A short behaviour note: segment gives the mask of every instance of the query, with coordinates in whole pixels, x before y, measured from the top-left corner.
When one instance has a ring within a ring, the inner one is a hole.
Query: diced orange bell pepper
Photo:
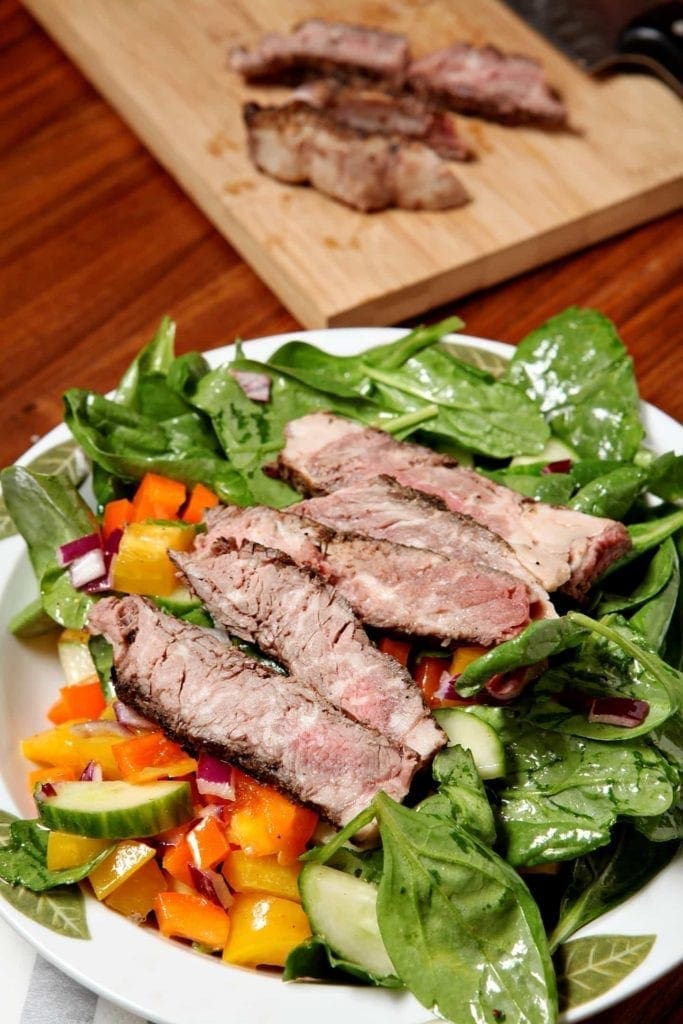
[[[180,937],[199,943],[212,950],[224,949],[230,929],[230,921],[227,913],[218,905],[198,894],[190,894],[174,892],[161,892],[155,899],[154,908],[159,928],[162,934],[168,937]]]
[[[268,966],[282,967],[294,947],[311,936],[311,930],[307,917],[299,904],[289,900],[257,893],[237,894],[230,911],[231,928],[223,954],[223,961],[247,967]]]
[[[230,849],[224,830],[213,817],[205,817],[193,828],[189,831],[186,838],[195,866],[201,869],[211,869],[223,861]]]
[[[168,556],[168,550],[187,551],[194,545],[195,528],[192,524],[176,523],[133,522],[125,530],[112,564],[112,587],[117,591],[152,596],[169,596],[177,589],[178,583],[175,567]]]
[[[131,783],[149,782],[164,778],[175,778],[195,772],[197,764],[196,760],[187,755],[179,745],[170,740],[160,731],[141,733],[130,738],[119,742],[113,748],[113,754],[122,778]]]
[[[86,863],[94,857],[103,852],[114,844],[112,840],[86,837],[58,831],[49,831],[47,841],[46,865],[49,870],[58,870],[71,868]]]
[[[199,483],[194,486],[187,504],[182,514],[183,521],[195,524],[201,522],[205,511],[218,505],[219,499],[217,495],[202,484]]]
[[[21,744],[21,752],[26,758],[39,764],[73,768],[77,778],[90,761],[96,761],[101,765],[104,779],[117,780],[121,778],[121,774],[112,752],[113,745],[121,742],[121,734],[113,722],[111,733],[98,731],[89,735],[81,730],[80,724],[68,722],[24,739]]]
[[[438,698],[437,693],[443,673],[449,671],[449,662],[444,658],[427,655],[420,658],[415,667],[413,675],[424,696],[425,700],[430,707],[438,707],[444,703]]]
[[[184,484],[158,474],[148,472],[142,479],[133,498],[132,506],[132,522],[141,522],[146,519],[173,520],[177,518],[180,509],[186,499],[186,488]]]
[[[128,839],[117,842],[111,853],[106,857],[89,873],[88,877],[97,898],[103,900],[112,894],[115,890],[155,856],[154,848],[140,841]]]
[[[239,771],[234,772],[236,796],[233,811],[230,815],[227,833],[229,841],[255,856],[276,854],[280,863],[292,863],[303,852],[316,827],[318,818],[315,813],[294,803],[273,788],[262,785]]]
[[[247,854],[242,850],[235,849],[230,851],[223,863],[222,871],[232,890],[239,893],[256,892],[300,902],[300,897],[297,880],[301,870],[301,864],[297,862],[289,864],[280,864],[276,855],[255,857]]]
[[[47,712],[47,719],[56,726],[72,721],[73,717],[68,706],[62,697],[61,697],[51,705]],[[81,721],[84,719],[76,719]]]
[[[400,662],[403,666],[407,666],[412,647],[411,642],[397,639],[386,635],[380,639],[378,646],[380,651],[390,655]]]
[[[165,871],[174,879],[195,892],[190,866],[194,863],[193,854],[185,834],[173,845],[168,847],[163,854],[162,865]]]
[[[123,530],[132,519],[133,511],[133,504],[129,499],[124,498],[108,502],[105,506],[103,514],[102,530],[102,534],[105,541],[117,530]]]
[[[145,863],[132,875],[118,886],[104,901],[107,906],[128,917],[142,922],[152,911],[156,897],[167,888],[166,880],[156,861],[152,859]]]
[[[95,677],[76,684],[60,687],[61,700],[71,719],[80,719],[93,720],[99,718],[106,707],[106,702],[99,679],[96,675]]]

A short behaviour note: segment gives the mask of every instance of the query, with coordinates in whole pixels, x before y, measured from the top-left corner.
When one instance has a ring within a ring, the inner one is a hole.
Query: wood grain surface
[[[683,201],[683,109],[671,91],[656,79],[621,75],[597,81],[576,68],[497,0],[352,0],[266,0],[24,0],[30,8],[231,243],[270,286],[296,318],[308,327],[391,323],[543,263],[667,211]],[[245,98],[278,103],[282,91],[248,86],[228,66],[228,50],[237,43],[252,44],[267,30],[285,31],[308,16],[340,17],[344,20],[406,33],[416,57],[459,39],[497,44],[501,49],[538,57],[569,107],[572,130],[559,132],[507,127],[461,118],[462,131],[471,138],[481,158],[467,165],[453,165],[473,199],[464,208],[435,212],[389,210],[371,215],[356,212],[306,187],[283,185],[256,171],[247,154],[241,112]]]
[[[160,167],[118,117],[15,0],[0,0],[0,45],[3,57],[0,95],[0,465],[6,465],[61,418],[61,394],[68,386],[109,389],[166,312],[178,321],[178,350],[205,349],[233,341],[293,329],[300,325]],[[492,288],[427,312],[426,323],[453,312],[462,316],[470,333],[515,343],[542,320],[572,303],[597,307],[615,321],[635,361],[642,396],[679,420],[683,418],[683,345],[681,335],[683,300],[683,214],[678,212]],[[589,1024],[680,1024],[683,1001],[683,971],[675,971],[625,1002],[590,1019]]]

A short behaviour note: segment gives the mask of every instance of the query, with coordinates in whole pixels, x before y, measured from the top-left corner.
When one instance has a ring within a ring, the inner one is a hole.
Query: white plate
[[[0,914],[45,957],[84,985],[125,1008],[159,1024],[224,1024],[228,1020],[258,1024],[298,1024],[320,1019],[329,1024],[376,1024],[377,1019],[395,1024],[426,1024],[431,1015],[408,994],[370,988],[308,984],[283,984],[277,974],[258,973],[227,966],[133,924],[90,898],[87,902],[87,917],[92,939],[86,942],[62,937],[29,920],[0,898]],[[45,711],[53,701],[61,680],[53,640],[20,642],[7,632],[7,623],[13,614],[36,595],[35,583],[22,540],[14,536],[0,543],[0,808],[31,818],[35,813],[25,782],[28,766],[17,749],[20,739],[46,727]],[[619,985],[599,999],[566,1014],[564,1020],[574,1024],[639,990],[676,965],[681,955],[679,902],[673,894],[683,881],[683,858],[677,860],[627,903],[599,920],[580,934],[657,934],[656,944],[644,962]],[[402,336],[406,332],[392,327],[301,332],[251,341],[245,346],[247,355],[263,360],[283,341],[302,338],[336,354],[349,354]],[[648,404],[642,409],[650,443],[658,451],[683,448],[683,430],[676,422]],[[62,425],[49,433],[19,461],[25,462],[71,436]],[[511,346],[458,335],[454,340],[509,357]],[[213,367],[231,358],[229,348],[205,353]]]

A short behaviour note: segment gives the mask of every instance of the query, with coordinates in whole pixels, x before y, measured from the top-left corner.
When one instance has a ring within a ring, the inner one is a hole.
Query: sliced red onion
[[[211,817],[224,822],[225,820],[225,816],[226,804],[222,803],[208,803],[200,807],[197,813],[199,818],[207,818]]]
[[[84,591],[92,594],[101,593],[112,589],[112,580],[111,573],[107,572],[106,574],[79,588]]]
[[[443,671],[437,689],[432,696],[431,701],[435,704],[442,701],[451,701],[463,706],[478,704],[482,703],[482,697],[478,694],[472,697],[466,698],[460,695],[457,691],[457,681],[460,677],[460,673],[452,675],[446,671]]]
[[[634,728],[645,720],[649,712],[649,702],[623,697],[608,697],[595,697],[588,714],[588,722],[620,726],[627,728]]]
[[[526,666],[509,672],[495,675],[487,682],[485,688],[488,693],[497,700],[506,701],[514,699],[521,694],[532,676]]]
[[[107,537],[104,542],[103,546],[105,565],[109,568],[114,555],[118,553],[123,534],[123,530],[119,529],[114,529]]]
[[[570,458],[565,459],[557,460],[549,463],[541,469],[541,474],[569,473],[573,464]]]
[[[198,760],[196,776],[198,792],[203,795],[211,795],[218,796],[226,800],[235,800],[234,775],[232,766],[226,762],[202,753]]]
[[[256,402],[266,403],[270,401],[271,378],[267,374],[249,371],[230,370],[230,375],[233,376],[247,397]]]
[[[57,550],[57,555],[58,563],[61,567],[65,567],[85,555],[92,551],[101,549],[101,540],[100,535],[98,532],[83,536],[68,542],[60,546]]]
[[[220,873],[210,869],[201,869],[190,863],[189,868],[193,884],[199,894],[227,910],[233,904],[234,900],[226,880]]]
[[[103,780],[103,773],[102,766],[97,762],[93,760],[90,760],[81,774],[80,779],[82,781],[90,781],[99,782]]]
[[[39,792],[40,796],[44,798],[52,797],[56,796],[57,791],[52,783],[48,782],[45,782],[40,785]]]
[[[103,719],[99,719],[90,721],[78,723],[71,725],[69,731],[78,736],[88,737],[102,735],[118,735],[125,738],[130,738],[130,730],[121,725],[115,721]]]
[[[575,711],[586,714],[590,712],[594,702],[594,697],[591,695],[579,690],[565,688],[553,698],[555,701],[563,706]]]
[[[98,580],[106,575],[106,569],[103,549],[99,546],[73,559],[69,565],[69,575],[72,585],[77,589],[81,588]]]
[[[156,724],[142,716],[132,708],[118,700],[114,700],[113,707],[117,722],[126,728],[131,731],[155,731],[159,728]]]

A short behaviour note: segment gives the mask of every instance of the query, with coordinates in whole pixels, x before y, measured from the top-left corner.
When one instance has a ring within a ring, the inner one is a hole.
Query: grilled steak
[[[383,474],[391,475],[399,483],[441,498],[451,510],[468,515],[507,541],[526,569],[550,592],[560,589],[579,600],[584,596],[594,579],[631,547],[626,528],[618,522],[527,499],[510,489],[492,482],[475,471],[458,466],[454,461],[419,445],[397,441],[388,434],[339,417],[323,413],[313,413],[289,423],[286,429],[286,444],[278,459],[281,474],[306,493],[324,493]]]
[[[548,86],[542,66],[530,57],[514,54],[505,54],[493,46],[475,47],[459,42],[410,63],[407,75],[407,83],[417,94],[426,99],[443,103],[450,109],[511,125],[532,124],[548,128],[560,128],[567,125],[567,111],[559,96]]]
[[[315,689],[347,715],[385,735],[393,744],[414,750],[425,761],[444,743],[444,736],[427,709],[420,692],[410,675],[395,659],[381,653],[369,640],[345,599],[320,577],[300,568],[280,552],[245,541],[239,549],[233,540],[216,541],[208,554],[170,554],[193,591],[200,597],[214,618],[236,636],[253,643],[283,664],[300,682]]]
[[[469,516],[450,511],[442,500],[414,489],[402,486],[391,477],[382,476],[333,491],[329,494],[311,498],[291,506],[288,511],[317,521],[340,532],[349,532],[419,548],[426,548],[456,562],[479,563],[524,581],[531,594],[530,618],[555,617],[556,613],[547,593],[521,563],[507,542]]]
[[[467,161],[474,158],[474,151],[466,140],[457,132],[454,118],[446,112],[435,108],[413,95],[397,95],[377,87],[343,85],[330,79],[322,79],[305,84],[295,91],[292,98],[323,111],[336,122],[364,133],[377,133],[422,142],[445,160]]]
[[[298,25],[291,34],[269,33],[250,51],[240,47],[231,53],[231,67],[248,80],[290,80],[294,77],[311,71],[337,75],[360,74],[400,83],[404,78],[409,59],[409,47],[405,36],[366,27],[326,21],[322,19],[310,19]]]
[[[367,212],[394,206],[406,209],[444,209],[462,205],[469,199],[468,194],[445,162],[427,146],[420,143],[376,134],[368,135],[337,123],[325,113],[302,102],[292,102],[280,107],[262,107],[255,103],[245,104],[244,111],[250,157],[258,169],[281,181],[294,184],[309,183],[322,192],[356,209]]]
[[[515,577],[472,562],[449,559],[432,551],[362,536],[340,534],[313,521],[267,507],[243,508],[233,506],[214,509],[208,516],[208,534],[200,535],[196,549],[203,553],[210,552],[216,542],[231,537],[238,545],[247,540],[285,553],[298,565],[315,571],[335,587],[346,599],[363,623],[377,628],[445,640],[465,640],[487,646],[516,635],[530,620],[530,596],[527,587]]]
[[[163,728],[166,733],[194,753],[204,751],[231,762],[317,810],[334,823],[343,825],[368,805],[379,789],[400,800],[406,795],[418,762],[408,751],[399,752],[386,738],[346,717],[306,685],[275,672],[221,640],[217,635],[169,616],[138,596],[102,599],[90,612],[88,628],[91,633],[104,635],[113,646],[117,696]]]

